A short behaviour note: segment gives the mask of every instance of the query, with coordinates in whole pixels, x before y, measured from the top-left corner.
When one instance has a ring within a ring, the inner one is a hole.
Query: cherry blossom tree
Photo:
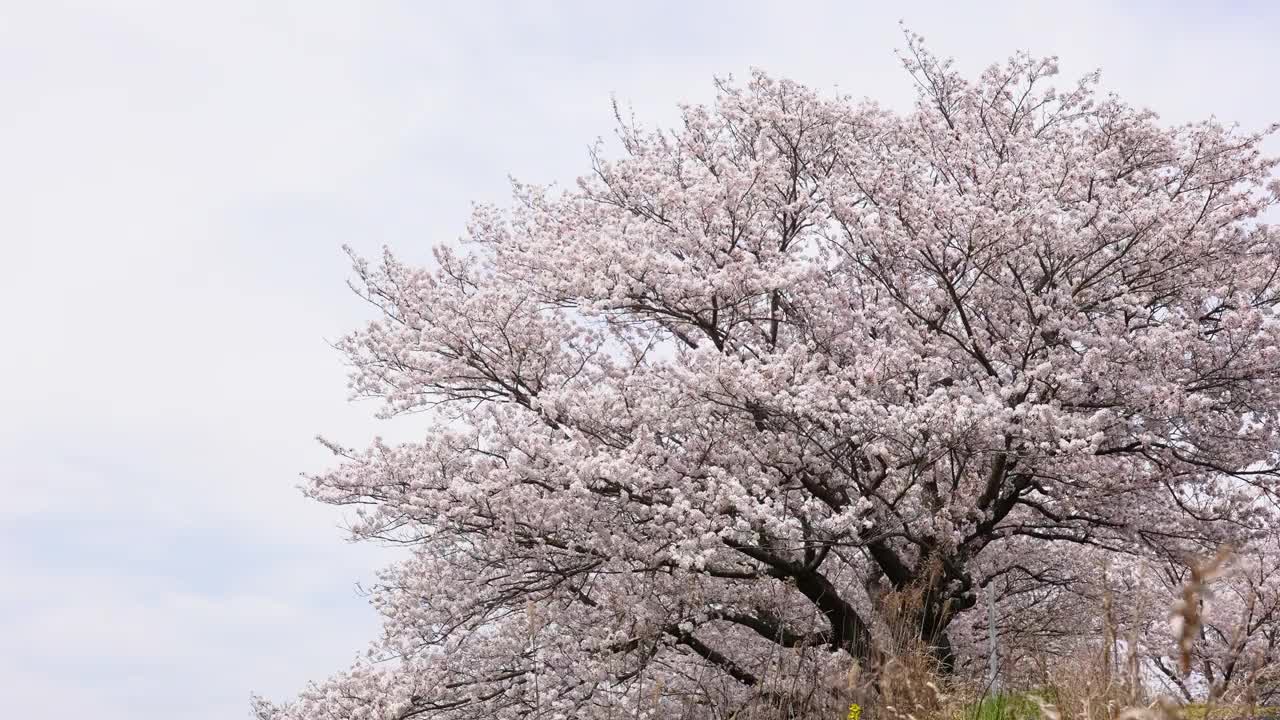
[[[1153,632],[1144,638],[1151,664],[1163,682],[1185,700],[1219,700],[1271,704],[1280,698],[1280,528],[1280,516],[1272,515],[1268,531],[1243,548],[1230,553],[1230,562],[1214,573],[1197,596],[1194,611],[1195,622],[1182,655],[1173,650],[1167,634]],[[1150,574],[1157,594],[1194,583],[1192,568],[1195,562],[1167,562]]]
[[[386,625],[368,660],[280,705],[258,701],[261,718],[727,717],[752,707],[838,713],[849,667],[874,668],[889,642],[879,597],[911,589],[920,598],[907,623],[944,670],[957,667],[959,617],[974,609],[983,586],[1025,599],[1085,572],[1067,548],[1158,558],[1252,537],[1265,528],[1257,500],[1276,490],[1277,411],[1280,407],[1280,234],[1257,219],[1280,195],[1258,134],[1209,121],[1175,127],[1098,90],[1096,74],[1055,91],[1055,61],[1020,54],[968,80],[910,35],[904,65],[919,89],[914,108],[904,114],[755,73],[746,83],[720,82],[714,106],[684,106],[680,126],[661,132],[620,120],[617,157],[597,147],[588,174],[567,191],[517,184],[513,209],[478,208],[462,247],[437,246],[435,268],[355,258],[356,288],[381,317],[342,341],[356,396],[382,399],[386,415],[423,412],[432,425],[422,442],[357,450],[330,444],[342,463],[308,485],[315,500],[355,508],[354,537],[406,545],[410,556],[384,572],[372,598]]]

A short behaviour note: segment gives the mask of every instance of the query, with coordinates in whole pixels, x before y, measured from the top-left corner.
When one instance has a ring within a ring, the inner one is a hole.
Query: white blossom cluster
[[[309,494],[323,502],[356,507],[355,537],[407,544],[412,556],[383,574],[374,597],[386,627],[367,662],[258,713],[271,720],[433,718],[726,717],[751,704],[789,703],[841,716],[838,681],[855,661],[871,668],[889,640],[878,599],[886,592],[921,591],[911,624],[945,668],[963,667],[981,641],[965,620],[983,587],[999,588],[1002,615],[1034,609],[1030,598],[1071,590],[1100,554],[1154,562],[1228,541],[1249,548],[1271,522],[1260,500],[1276,490],[1277,411],[1280,407],[1280,234],[1256,220],[1278,197],[1258,135],[1210,122],[1174,127],[1097,90],[1096,75],[1055,91],[1055,62],[1019,55],[969,81],[911,37],[905,67],[920,87],[915,110],[902,115],[757,73],[741,86],[722,82],[715,105],[684,107],[682,124],[668,132],[621,126],[622,157],[593,153],[591,171],[566,193],[518,184],[515,210],[477,209],[462,249],[437,248],[434,269],[356,259],[357,286],[383,317],[342,340],[356,396],[382,398],[387,415],[426,411],[433,424],[422,443],[333,450],[344,459],[332,472],[311,479]]]

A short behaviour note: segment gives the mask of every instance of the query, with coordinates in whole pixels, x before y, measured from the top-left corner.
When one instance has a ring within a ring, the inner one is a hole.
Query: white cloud
[[[90,717],[123,720],[140,717],[219,718],[243,714],[246,682],[275,687],[300,686],[306,679],[333,669],[325,664],[354,656],[354,651],[375,629],[372,623],[345,616],[339,625],[332,624],[333,608],[299,603],[295,597],[280,598],[279,588],[263,588],[263,593],[210,594],[194,593],[175,588],[172,579],[161,578],[122,583],[120,577],[87,575],[74,578],[14,577],[20,609],[27,602],[26,611],[17,618],[8,613],[0,623],[7,649],[0,661],[0,673],[6,677],[6,704],[19,717]],[[346,653],[333,653],[335,642],[348,646]]]

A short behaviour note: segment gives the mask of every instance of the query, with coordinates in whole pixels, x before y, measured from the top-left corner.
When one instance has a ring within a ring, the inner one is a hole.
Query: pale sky
[[[427,258],[433,245],[461,234],[471,201],[505,201],[508,174],[529,182],[567,182],[588,168],[587,146],[612,132],[611,95],[649,125],[671,122],[678,102],[710,100],[713,77],[760,68],[810,85],[906,106],[912,86],[892,52],[902,45],[899,18],[971,73],[1020,49],[1061,56],[1064,81],[1101,66],[1105,86],[1177,123],[1212,115],[1255,129],[1280,118],[1276,76],[1280,15],[1271,2],[871,3],[519,2],[81,2],[0,0],[0,329],[0,667],[0,716],[28,719],[173,720],[247,717],[251,691],[279,699],[345,666],[377,632],[377,617],[354,588],[392,558],[389,550],[345,544],[340,515],[299,495],[299,472],[322,470],[329,461],[315,434],[360,447],[378,433],[406,439],[422,429],[415,421],[376,422],[371,404],[348,404],[341,358],[326,345],[368,316],[348,288],[344,242],[367,254],[387,243],[405,258]]]

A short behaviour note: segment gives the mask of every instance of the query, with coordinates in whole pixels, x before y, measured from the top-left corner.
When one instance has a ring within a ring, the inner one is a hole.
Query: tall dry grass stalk
[[[1022,703],[999,702],[999,708],[1012,708],[1009,715],[994,715],[982,705],[990,690],[982,682],[943,675],[914,623],[925,601],[917,589],[886,593],[882,607],[890,628],[890,649],[881,665],[874,712],[864,712],[863,718],[902,720],[1031,720],[1019,713],[1029,706],[1044,720],[1185,720],[1185,705],[1166,695],[1153,693],[1144,676],[1141,629],[1157,609],[1118,594],[1105,567],[1101,572],[1100,612],[1103,625],[1093,641],[1082,643],[1074,654],[1052,659],[1041,657],[1031,659],[1039,670],[1027,676],[1043,678],[1041,687],[1007,688],[1003,699],[1022,698]],[[1224,575],[1233,551],[1224,547],[1210,559],[1188,563],[1190,574],[1169,607],[1177,622],[1175,642],[1179,669],[1185,679],[1192,672],[1192,660],[1203,620],[1202,609],[1213,582]],[[1268,673],[1280,673],[1280,668],[1254,668],[1245,684],[1250,686]],[[1210,689],[1208,706],[1204,708],[1204,718],[1210,717],[1222,692]],[[1231,646],[1238,654],[1244,651],[1243,635]]]
[[[1182,587],[1180,599],[1174,604],[1173,613],[1179,620],[1178,652],[1181,673],[1185,676],[1191,672],[1191,657],[1196,637],[1201,625],[1201,611],[1204,598],[1208,595],[1210,583],[1224,572],[1232,552],[1229,547],[1224,546],[1212,559],[1203,562],[1193,561],[1189,563],[1190,573],[1189,579]]]
[[[878,597],[878,611],[886,623],[876,661],[869,668],[853,663],[825,678],[810,678],[834,686],[833,700],[844,705],[835,709],[828,701],[803,707],[764,704],[736,716],[733,720],[792,720],[856,718],[860,720],[1038,720],[1116,720],[1188,720],[1187,707],[1170,697],[1153,693],[1147,682],[1141,632],[1160,610],[1124,594],[1104,566],[1099,573],[1099,628],[1071,653],[1053,656],[1048,651],[1022,660],[1036,667],[1017,676],[1025,685],[1004,687],[998,697],[977,672],[968,675],[944,672],[930,646],[934,639],[922,636],[920,622],[929,600],[921,586],[886,592]],[[1225,548],[1207,560],[1189,563],[1190,574],[1168,607],[1176,619],[1175,645],[1178,668],[1184,679],[1190,675],[1203,617],[1204,602],[1214,581],[1225,574],[1232,550]],[[1249,673],[1240,699],[1252,705],[1248,688],[1270,675],[1280,674],[1280,668],[1247,665]],[[1211,688],[1207,707],[1196,706],[1195,719],[1219,718],[1213,707],[1223,693]],[[1231,646],[1244,663],[1244,641],[1239,636]]]
[[[1131,618],[1123,673],[1117,675],[1113,663],[1118,647],[1119,627],[1115,613],[1115,597],[1104,568],[1102,602],[1104,626],[1099,661],[1093,665],[1086,651],[1085,657],[1068,659],[1054,674],[1056,680],[1049,688],[1056,702],[1039,699],[1040,715],[1045,720],[1179,720],[1185,716],[1183,705],[1164,694],[1148,700],[1142,676],[1138,629],[1144,611],[1139,602]],[[1176,647],[1180,671],[1184,680],[1191,674],[1193,653],[1203,620],[1202,610],[1212,582],[1224,575],[1232,553],[1231,548],[1223,547],[1209,560],[1188,562],[1190,573],[1171,609],[1177,625]],[[1209,718],[1222,692],[1211,688],[1204,716]],[[1243,642],[1239,641],[1232,646],[1243,648]]]

